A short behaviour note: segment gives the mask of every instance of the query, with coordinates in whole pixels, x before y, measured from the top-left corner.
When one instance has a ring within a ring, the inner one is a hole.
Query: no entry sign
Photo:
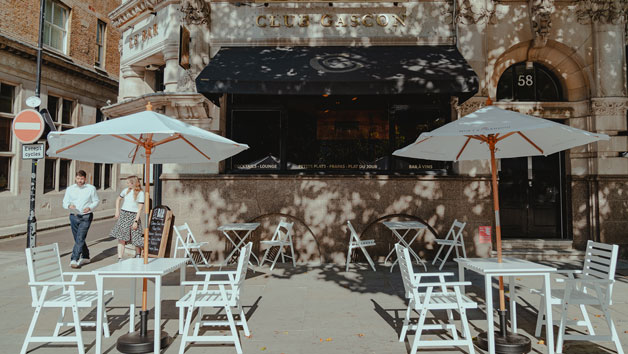
[[[41,136],[44,130],[44,119],[40,113],[32,109],[27,109],[20,112],[13,120],[13,132],[17,139],[24,144],[29,144],[38,140]]]

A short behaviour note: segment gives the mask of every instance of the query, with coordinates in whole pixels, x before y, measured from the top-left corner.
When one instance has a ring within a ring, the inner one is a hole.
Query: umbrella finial
[[[149,101],[146,106],[146,111],[152,111],[152,104],[149,102],[151,101]]]
[[[493,103],[492,98],[491,100],[490,96],[488,96],[486,102],[486,106],[491,106]]]

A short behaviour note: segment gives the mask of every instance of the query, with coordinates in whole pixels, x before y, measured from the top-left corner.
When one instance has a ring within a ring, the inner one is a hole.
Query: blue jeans
[[[73,235],[75,243],[72,251],[71,260],[79,261],[79,258],[88,259],[90,258],[88,249],[87,245],[85,241],[90,226],[93,218],[93,213],[88,213],[90,214],[80,215],[70,214],[70,218],[71,228]]]

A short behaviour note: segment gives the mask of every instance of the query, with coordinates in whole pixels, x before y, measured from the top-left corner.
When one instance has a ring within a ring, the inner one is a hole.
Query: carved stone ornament
[[[593,116],[625,116],[628,109],[628,102],[625,98],[597,99],[593,98],[591,101],[591,112]]]
[[[204,0],[183,0],[180,11],[184,13],[184,20],[187,25],[197,25],[208,24],[210,19],[210,8]]]
[[[114,27],[119,28],[128,22],[132,20],[138,16],[145,11],[154,11],[155,7],[159,4],[165,0],[129,0],[122,5],[115,9],[110,15],[111,20]]]
[[[469,0],[462,0],[457,3],[456,19],[455,20],[457,24],[462,24],[466,25],[490,23],[495,24],[496,23],[495,10],[495,5],[494,0],[487,0],[485,7],[481,5],[477,5],[478,2]]]
[[[529,0],[530,17],[534,39],[534,48],[541,48],[545,46],[547,42],[552,24],[551,21],[551,16],[555,9],[554,0]]]
[[[197,92],[196,90],[196,86],[194,78],[192,72],[189,70],[185,70],[181,76],[180,77],[177,83],[177,92]]]
[[[628,11],[628,0],[577,0],[578,6],[576,11],[579,24],[585,24],[597,23],[602,24],[616,24],[625,23]]]

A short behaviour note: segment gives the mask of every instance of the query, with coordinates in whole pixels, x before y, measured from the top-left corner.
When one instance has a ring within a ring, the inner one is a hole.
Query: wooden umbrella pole
[[[145,217],[144,240],[144,244],[143,253],[144,264],[148,264],[148,258],[149,224],[148,226],[149,221],[150,203],[149,194],[150,160],[151,149],[147,146],[145,149],[146,160],[145,163],[145,188],[144,209]],[[142,311],[147,311],[147,278],[143,278],[142,305]]]
[[[501,232],[499,208],[499,200],[497,178],[497,170],[495,154],[495,145],[497,141],[496,137],[493,135],[489,135],[488,141],[491,157],[491,163],[492,185],[493,197],[495,216],[496,245],[498,256],[498,262],[502,263],[502,255]],[[503,277],[499,276],[499,292],[500,310],[505,311],[505,298]]]

